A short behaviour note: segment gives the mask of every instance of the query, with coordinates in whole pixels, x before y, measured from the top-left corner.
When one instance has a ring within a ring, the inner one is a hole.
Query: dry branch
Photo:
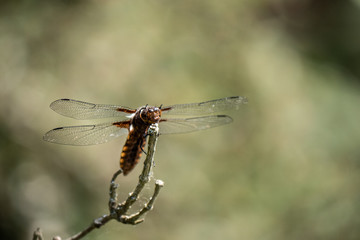
[[[114,182],[118,176],[122,173],[121,169],[114,174],[111,180],[110,187],[109,210],[109,214],[106,214],[96,219],[86,228],[73,236],[66,239],[67,240],[75,240],[80,239],[88,234],[93,230],[99,228],[108,222],[114,219],[122,223],[135,225],[144,221],[144,218],[141,218],[145,213],[151,210],[158,195],[161,188],[165,184],[160,180],[156,180],[154,192],[152,196],[142,209],[135,213],[128,216],[128,211],[133,204],[139,199],[139,196],[145,185],[150,181],[152,173],[152,168],[154,164],[154,156],[156,148],[156,145],[159,134],[159,130],[157,124],[150,125],[148,132],[149,137],[148,146],[148,150],[143,169],[136,187],[132,193],[130,193],[127,199],[121,203],[118,203],[117,196],[117,192],[118,184]],[[33,233],[33,240],[43,240],[43,237],[39,228]],[[53,240],[61,240],[59,236],[53,238]]]

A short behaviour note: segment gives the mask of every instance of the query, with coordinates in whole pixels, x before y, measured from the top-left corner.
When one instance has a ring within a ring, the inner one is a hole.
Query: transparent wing
[[[236,96],[234,97],[229,97],[203,102],[197,103],[183,104],[179,104],[163,107],[162,108],[162,114],[177,115],[199,115],[210,114],[222,111],[233,109],[238,109],[241,104],[247,104],[247,97]]]
[[[105,124],[93,125],[73,126],[56,128],[46,133],[43,138],[46,141],[54,143],[69,145],[91,145],[104,143],[114,139],[122,135],[128,134],[128,128],[123,128],[113,125],[113,123],[103,123]]]
[[[190,118],[168,119],[159,123],[159,128],[160,134],[168,134],[185,133],[203,130],[227,124],[232,122],[232,118],[226,115],[214,115],[210,116],[198,117]]]
[[[95,119],[102,118],[117,117],[124,118],[131,115],[133,113],[137,110],[129,109],[130,108],[114,105],[96,104],[90,103],[69,99],[60,99],[51,103],[50,108],[56,112],[62,115],[73,118],[82,120],[87,119]]]

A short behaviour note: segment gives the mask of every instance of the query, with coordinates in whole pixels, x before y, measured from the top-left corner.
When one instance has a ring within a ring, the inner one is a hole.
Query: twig
[[[144,221],[144,219],[137,220],[141,217],[141,216],[152,209],[154,202],[161,188],[164,184],[162,180],[156,180],[155,187],[155,189],[153,195],[150,199],[148,203],[138,212],[124,219],[123,220],[124,223],[135,224],[133,225],[138,224]]]
[[[150,199],[141,210],[129,216],[127,213],[131,206],[137,201],[140,194],[146,184],[150,181],[152,173],[152,167],[154,164],[154,157],[159,130],[157,124],[150,125],[148,132],[149,138],[147,154],[142,172],[139,177],[139,181],[133,192],[129,194],[129,197],[121,203],[118,203],[116,191],[119,185],[115,183],[116,178],[122,173],[121,169],[114,174],[111,180],[110,186],[109,210],[109,214],[106,214],[96,219],[85,229],[65,240],[75,240],[80,239],[90,233],[91,231],[104,225],[109,221],[114,219],[122,223],[135,225],[144,221],[144,218],[140,219],[144,214],[152,209],[160,190],[164,185],[163,181],[159,180],[156,180],[154,193]],[[39,228],[34,233],[33,240],[42,240],[41,232]],[[54,237],[53,240],[61,240],[61,237]]]
[[[38,228],[34,231],[33,236],[33,240],[43,240],[43,238],[40,228]]]
[[[151,175],[151,171],[154,161],[154,157],[156,146],[157,141],[157,137],[154,137],[152,141],[151,139],[151,135],[150,136],[148,146],[148,154],[144,162],[144,166],[142,172],[139,177],[139,181],[135,189],[129,196],[126,200],[126,201],[121,204],[119,204],[117,212],[118,216],[123,216],[128,210],[136,201],[137,200],[139,195],[143,188],[150,180]],[[158,134],[158,128],[157,124],[155,125],[151,125],[151,126],[148,133],[150,134],[155,133],[155,131],[157,136]],[[120,221],[126,223],[130,223],[132,222],[127,222],[127,220],[123,221],[119,218],[117,219]]]

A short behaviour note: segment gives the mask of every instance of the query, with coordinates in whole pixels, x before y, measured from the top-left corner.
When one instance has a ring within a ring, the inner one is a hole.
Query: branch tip
[[[43,240],[43,238],[42,233],[40,228],[38,228],[34,231],[33,236],[33,240]]]
[[[162,180],[158,179],[159,180],[156,180],[155,184],[160,187],[163,187],[164,186],[164,182]]]

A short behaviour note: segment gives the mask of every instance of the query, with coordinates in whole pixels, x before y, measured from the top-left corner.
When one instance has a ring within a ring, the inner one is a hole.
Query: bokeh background
[[[111,176],[117,169],[124,138],[102,145],[86,147],[61,146],[42,141],[42,134],[55,127],[88,123],[62,117],[49,109],[49,103],[60,98],[70,98],[97,103],[119,104],[131,107],[194,102],[239,95],[248,97],[250,103],[228,114],[235,119],[231,125],[196,133],[160,137],[156,154],[155,178],[162,179],[165,185],[152,211],[146,216],[146,221],[135,227],[112,222],[90,234],[86,239],[275,239],[360,239],[360,125],[360,0],[301,1],[289,0],[254,1],[224,0],[169,1],[161,0],[118,1],[112,0],[72,1],[68,0],[40,1],[0,1],[0,205],[0,239],[30,239],[34,230],[40,226],[46,239],[59,235],[65,238],[83,229],[94,219],[107,212],[108,188]],[[120,196],[125,197],[135,184],[141,167],[141,162],[134,172],[120,181]],[[133,211],[145,202],[154,187],[152,182]]]

